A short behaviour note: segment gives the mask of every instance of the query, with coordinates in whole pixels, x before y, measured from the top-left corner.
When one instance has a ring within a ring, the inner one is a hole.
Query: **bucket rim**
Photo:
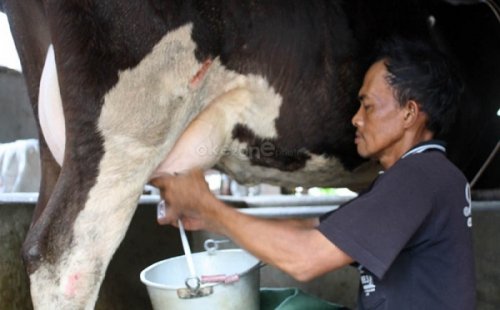
[[[159,289],[177,290],[185,287],[180,287],[173,285],[162,284],[155,282],[146,279],[146,273],[157,266],[167,261],[171,260],[185,256],[186,255],[181,255],[169,258],[156,262],[142,270],[140,274],[140,281],[148,287],[160,288]],[[238,277],[242,277],[256,269],[258,269],[264,265],[260,260],[247,251],[240,249],[225,249],[221,250],[217,250],[216,253],[225,252],[223,253],[236,252],[245,253],[256,259],[256,261],[254,265],[240,273],[238,273]],[[224,283],[206,283],[200,286],[205,287],[216,286]],[[206,251],[199,252],[193,253],[193,255],[209,253]],[[218,255],[216,254],[208,254],[211,255]]]

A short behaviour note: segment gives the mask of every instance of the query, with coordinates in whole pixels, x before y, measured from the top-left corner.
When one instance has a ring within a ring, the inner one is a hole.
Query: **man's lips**
[[[354,141],[356,145],[362,138],[362,135],[358,132],[356,132]]]

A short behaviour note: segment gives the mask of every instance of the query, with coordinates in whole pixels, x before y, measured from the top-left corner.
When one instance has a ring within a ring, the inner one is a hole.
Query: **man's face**
[[[355,140],[358,153],[365,158],[372,158],[380,160],[385,156],[390,156],[395,154],[400,151],[398,147],[404,131],[404,108],[401,108],[393,94],[393,90],[387,82],[385,78],[388,73],[385,65],[383,61],[378,61],[372,65],[365,75],[364,81],[359,93],[360,107],[352,121],[357,130]]]

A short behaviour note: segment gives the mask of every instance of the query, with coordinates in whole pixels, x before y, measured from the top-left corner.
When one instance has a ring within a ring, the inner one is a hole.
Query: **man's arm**
[[[283,221],[258,218],[243,214],[225,205],[221,202],[216,200],[212,202],[216,207],[210,217],[212,221],[217,221],[221,232],[264,262],[277,267],[300,281],[307,281],[325,273],[352,263],[352,259],[332,243],[311,225],[299,226],[296,221]]]
[[[186,229],[205,229],[226,235],[240,246],[264,262],[280,269],[289,274],[299,281],[306,281],[354,262],[349,256],[333,244],[316,229],[317,220],[278,220],[258,218],[239,212],[220,201],[208,190],[201,171],[195,171],[183,176],[162,178],[154,180],[153,184],[160,188],[163,197],[169,205],[166,217],[158,221],[163,224],[168,223],[175,224],[180,217]]]

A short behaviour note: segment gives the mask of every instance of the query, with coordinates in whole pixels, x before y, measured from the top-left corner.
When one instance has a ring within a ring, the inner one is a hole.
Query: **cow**
[[[39,198],[23,249],[23,256],[30,279],[32,299],[35,309],[92,309],[108,264],[126,231],[144,186],[154,175],[180,173],[196,167],[207,168],[214,166],[242,183],[267,182],[285,186],[346,186],[360,189],[376,175],[377,164],[358,157],[353,143],[354,129],[349,121],[358,107],[357,92],[377,41],[394,35],[433,42],[459,63],[468,88],[463,105],[457,126],[447,139],[450,145],[450,156],[471,179],[498,139],[497,99],[499,63],[486,61],[481,55],[497,56],[500,49],[498,22],[485,5],[458,6],[462,1],[327,0],[323,1],[284,0],[262,1],[153,0],[105,1],[3,0],[2,9],[7,13],[22,65],[35,115],[39,115],[40,144],[42,175]],[[499,176],[486,174],[479,186],[497,185]]]

